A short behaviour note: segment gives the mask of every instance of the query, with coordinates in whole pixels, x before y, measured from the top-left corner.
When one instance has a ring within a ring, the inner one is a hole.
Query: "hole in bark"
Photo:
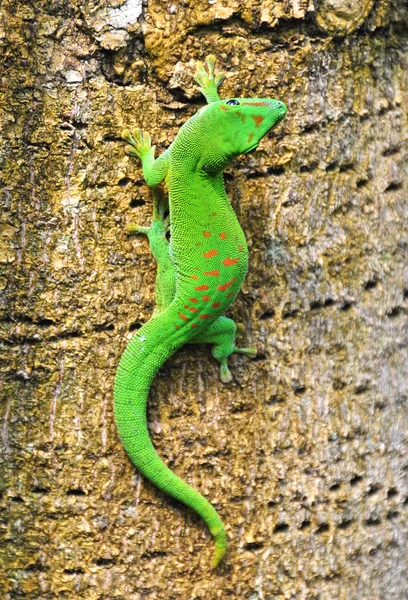
[[[64,573],[70,575],[84,574],[85,573],[84,569],[80,568],[74,568],[70,569],[68,568],[63,570]]]
[[[374,279],[375,280],[370,280],[364,285],[364,289],[368,291],[373,289],[376,287],[378,282]]]
[[[280,523],[275,526],[273,530],[273,533],[278,533],[285,532],[289,529],[289,525],[285,523]]]
[[[295,387],[294,386],[294,391],[295,395],[303,395],[306,391],[307,390],[306,386],[302,385],[300,385]]]
[[[306,519],[300,524],[299,529],[301,530],[305,530],[309,528],[311,524],[311,521]]]
[[[363,477],[359,475],[355,475],[349,482],[352,487],[353,487],[360,483],[363,479]]]
[[[302,173],[311,172],[315,170],[317,166],[317,163],[309,163],[311,164],[307,164],[301,165],[299,170],[301,174]]]
[[[334,305],[335,303],[334,299],[329,298],[323,301],[315,301],[310,304],[311,311],[312,310],[316,310]]]
[[[387,520],[392,520],[398,517],[399,516],[399,512],[395,510],[391,510],[393,511],[389,511],[386,516]]]
[[[292,317],[296,317],[298,314],[298,310],[294,309],[295,310],[290,310],[286,311],[282,314],[282,318],[285,319],[291,318]]]
[[[93,561],[98,566],[108,566],[113,564],[116,562],[111,558],[99,558]]]
[[[358,395],[362,394],[366,392],[370,389],[368,385],[366,384],[362,384],[358,386],[357,386],[354,391],[354,394]]]
[[[367,496],[371,496],[377,493],[381,488],[382,487],[378,484],[372,484],[365,494]]]
[[[340,310],[346,312],[352,308],[352,303],[350,302],[345,302],[340,306]]]
[[[403,187],[401,182],[391,182],[386,188],[384,191],[386,193],[399,190]]]
[[[40,327],[47,327],[57,324],[52,319],[44,318],[37,321],[37,325]]]
[[[264,547],[264,543],[262,542],[249,542],[244,545],[244,549],[249,550],[256,550],[260,549]]]
[[[134,198],[136,199],[132,199],[129,203],[129,206],[132,208],[141,207],[139,206],[143,206],[147,203],[143,200]]]
[[[118,183],[119,186],[122,187],[126,187],[131,181],[131,179],[127,177],[123,177],[125,178],[120,179]]]
[[[132,332],[137,330],[141,328],[142,327],[142,323],[138,322],[135,322],[129,326],[129,332]]]
[[[386,316],[392,319],[397,317],[401,314],[402,310],[401,307],[394,307],[391,311],[386,314]]]
[[[321,534],[327,532],[329,529],[329,524],[327,523],[322,523],[322,524],[318,526],[318,527],[315,531],[316,534]]]
[[[340,523],[338,524],[338,528],[341,529],[346,529],[350,527],[353,524],[354,520],[350,518],[351,519],[345,519]]]
[[[32,488],[32,493],[40,494],[44,494],[49,493],[49,488],[44,488],[40,486],[36,486]]]
[[[398,495],[398,490],[394,487],[392,488],[390,488],[387,493],[387,498],[396,497],[394,496]]]
[[[359,179],[361,180],[357,180],[356,185],[357,188],[360,189],[364,187],[368,184],[369,180],[367,179]]]
[[[275,311],[271,309],[261,314],[259,317],[260,320],[264,320],[272,318],[275,316]]]
[[[341,483],[336,483],[334,484],[329,487],[329,491],[336,491],[340,489],[341,485]]]
[[[73,496],[86,496],[86,492],[79,488],[75,488],[66,491],[66,495]]]
[[[382,155],[385,156],[390,156],[395,154],[399,152],[400,150],[400,146],[396,145],[397,146],[391,146],[383,151]]]
[[[379,525],[381,522],[379,518],[377,517],[368,517],[364,522],[365,525],[370,527]]]
[[[327,165],[325,169],[327,172],[331,172],[335,170],[337,168],[338,164],[338,162],[337,161],[333,161]]]
[[[25,502],[24,501],[20,496],[14,496],[16,497],[11,497],[11,500],[12,502],[21,504]]]
[[[345,163],[341,165],[340,164],[339,172],[341,173],[349,171],[354,170],[354,166],[353,163]]]
[[[115,328],[113,324],[98,324],[100,325],[96,325],[94,329],[95,332],[108,331],[114,331],[114,327]]]

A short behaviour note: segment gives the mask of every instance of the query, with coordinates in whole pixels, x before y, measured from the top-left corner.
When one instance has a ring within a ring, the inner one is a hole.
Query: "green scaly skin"
[[[149,135],[138,130],[123,132],[122,137],[130,144],[129,152],[141,160],[146,184],[153,188],[154,211],[151,228],[145,228],[132,225],[128,227],[129,233],[146,233],[159,268],[156,283],[156,308],[152,317],[134,336],[125,350],[119,364],[115,380],[114,405],[115,420],[122,443],[136,468],[159,488],[194,510],[203,518],[215,540],[213,567],[217,566],[226,554],[227,540],[224,526],[217,512],[207,500],[166,467],[157,454],[149,437],[146,418],[146,403],[152,380],[164,362],[186,343],[213,343],[213,356],[220,362],[222,382],[231,381],[226,359],[235,351],[254,357],[256,353],[253,348],[237,348],[235,344],[236,324],[222,314],[235,299],[247,272],[248,252],[245,237],[225,192],[222,171],[235,157],[255,149],[263,136],[284,118],[286,106],[278,100],[253,98],[221,100],[217,90],[224,76],[214,74],[214,56],[206,59],[208,70],[198,63],[196,79],[208,103],[183,125],[171,146],[157,160]],[[169,198],[168,204],[159,185],[163,180],[167,184]],[[169,225],[171,236],[168,242],[166,235]],[[164,217],[168,207],[169,217]]]

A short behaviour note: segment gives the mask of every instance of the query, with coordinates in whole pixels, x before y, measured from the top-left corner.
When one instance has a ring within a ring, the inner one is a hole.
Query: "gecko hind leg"
[[[175,292],[175,276],[174,267],[169,254],[169,243],[167,236],[169,229],[170,217],[168,213],[168,199],[161,187],[157,186],[152,189],[153,203],[153,210],[152,221],[150,227],[145,227],[134,224],[129,224],[126,228],[127,233],[132,234],[142,233],[148,237],[150,247],[157,264],[157,270],[155,290],[156,306],[154,310],[154,316],[164,311],[174,298]]]
[[[233,320],[224,316],[220,316],[204,333],[193,339],[194,343],[209,343],[213,344],[212,353],[213,357],[220,363],[220,372],[221,380],[225,383],[232,381],[232,376],[227,363],[228,357],[235,352],[243,354],[253,359],[256,355],[256,348],[240,348],[235,345],[235,341],[237,326]]]

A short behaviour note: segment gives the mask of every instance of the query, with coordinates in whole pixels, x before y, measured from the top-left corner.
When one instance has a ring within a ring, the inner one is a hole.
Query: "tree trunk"
[[[32,3],[4,0],[2,12],[2,174],[1,291],[2,409],[0,595],[6,599],[98,599],[399,600],[408,598],[408,454],[408,303],[407,110],[407,10],[404,0],[238,0],[110,1],[38,0]],[[217,69],[228,72],[221,96],[279,97],[288,105],[288,117],[254,154],[239,158],[226,172],[227,189],[250,245],[250,271],[230,314],[245,327],[240,345],[258,344],[259,356],[254,362],[236,354],[230,362],[234,382],[224,386],[208,347],[186,347],[165,364],[151,389],[148,418],[154,443],[165,463],[214,503],[226,524],[230,545],[227,559],[215,574],[210,571],[213,543],[201,520],[142,480],[126,456],[115,429],[112,407],[113,378],[120,356],[133,331],[149,318],[153,309],[155,266],[145,237],[127,237],[126,223],[150,224],[151,199],[138,162],[128,157],[120,137],[121,128],[139,126],[149,131],[160,153],[172,142],[180,126],[204,103],[193,81],[194,63],[212,53],[218,57]]]

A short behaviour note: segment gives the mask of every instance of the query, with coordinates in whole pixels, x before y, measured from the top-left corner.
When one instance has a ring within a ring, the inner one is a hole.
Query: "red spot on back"
[[[264,116],[260,115],[253,115],[250,117],[254,120],[256,128],[257,126],[258,128],[263,121],[264,119]]]
[[[192,328],[197,328],[198,325],[195,323],[193,323],[189,326]]]
[[[204,253],[203,252],[203,257],[206,258],[211,258],[217,255],[218,255],[218,251],[216,249],[212,249],[208,251]]]
[[[219,235],[220,239],[224,240],[226,239],[226,235],[225,232],[223,232],[219,233]]]
[[[205,238],[209,238],[211,236],[211,232],[209,231],[203,231],[203,234]]]
[[[235,295],[235,292],[229,292],[227,295],[227,297],[230,297]]]
[[[239,260],[239,258],[232,259],[230,258],[225,258],[222,262],[223,265],[226,266],[232,266],[236,264]]]
[[[220,274],[218,270],[215,269],[211,271],[204,272],[204,275],[209,276],[219,276],[219,274]]]
[[[216,216],[218,214],[216,212],[212,212],[211,214],[212,216]]]
[[[212,302],[212,307],[215,308],[217,308],[221,306],[221,302],[214,302],[213,304]]]
[[[189,301],[193,303],[197,303],[200,301],[196,298],[189,298]]]
[[[189,275],[189,277],[195,280],[198,280],[198,276],[196,275]]]
[[[211,318],[211,315],[207,314],[202,314],[198,317],[203,320]]]
[[[188,321],[188,317],[182,313],[180,313],[179,311],[178,316],[185,321]]]
[[[239,244],[238,246],[238,250],[241,251],[243,250],[243,245]]]
[[[198,291],[204,291],[209,289],[209,286],[206,284],[202,284],[204,285],[196,286],[194,289]]]
[[[233,277],[231,280],[225,283],[218,286],[217,285],[217,290],[220,291],[224,291],[231,287],[236,280],[236,277]]]
[[[179,329],[179,325],[175,324],[174,325],[175,329]]]
[[[252,140],[254,135],[254,134],[255,133],[251,132],[248,137],[248,140],[247,140],[249,144]]]
[[[202,295],[202,300],[204,301],[208,301],[210,300],[210,296],[206,295],[204,295],[203,297]]]
[[[195,313],[199,311],[194,307],[189,307],[188,305],[184,305],[184,308],[190,311],[191,312]]]

